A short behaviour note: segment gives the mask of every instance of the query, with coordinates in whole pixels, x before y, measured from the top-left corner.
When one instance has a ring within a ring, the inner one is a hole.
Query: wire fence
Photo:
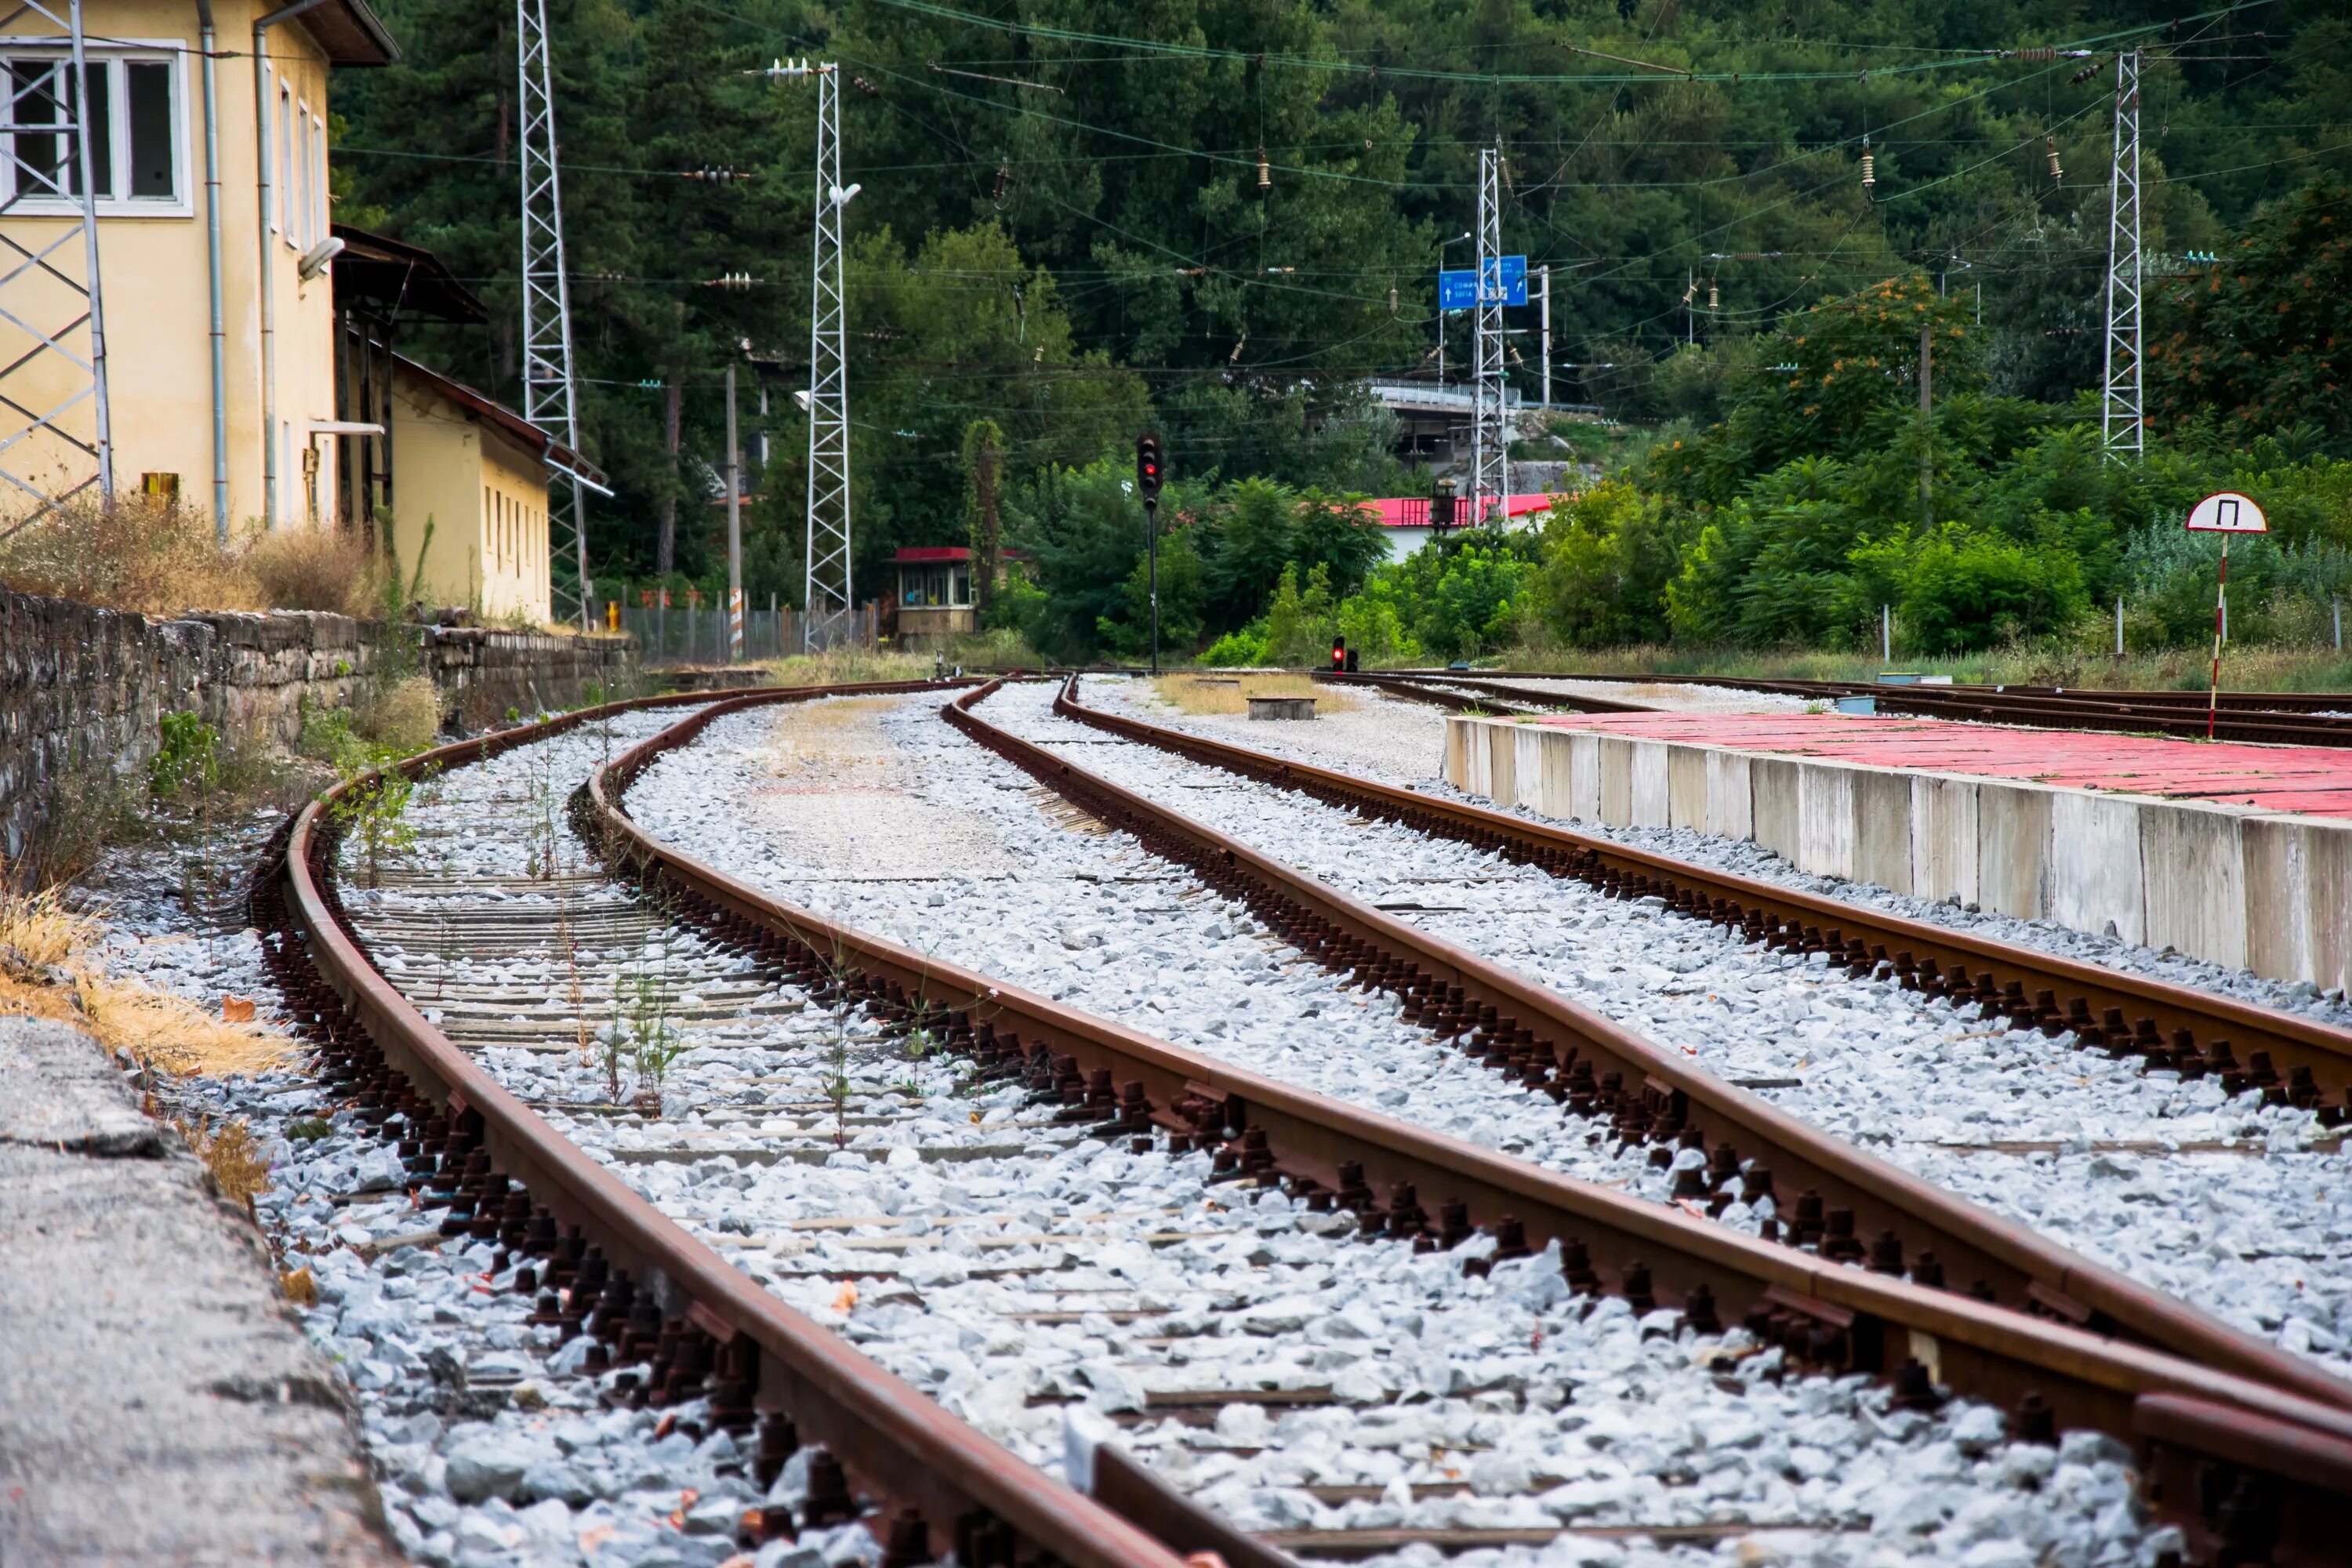
[[[801,651],[847,647],[873,649],[878,634],[879,605],[870,604],[813,619],[788,605],[746,611],[742,656],[745,660],[780,658]],[[721,664],[729,661],[727,615],[722,605],[708,605],[698,607],[656,605],[623,606],[621,626],[639,643],[646,664]]]

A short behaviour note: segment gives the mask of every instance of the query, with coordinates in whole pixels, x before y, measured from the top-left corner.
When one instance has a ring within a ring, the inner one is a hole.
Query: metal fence
[[[623,606],[622,627],[637,640],[646,664],[719,665],[729,661],[727,615],[722,605],[707,605],[698,608],[677,605]],[[804,627],[806,616],[790,606],[746,610],[743,655],[745,660],[777,658],[802,652],[804,629],[812,649],[850,646],[871,649],[876,646],[879,618],[877,603],[823,617]]]

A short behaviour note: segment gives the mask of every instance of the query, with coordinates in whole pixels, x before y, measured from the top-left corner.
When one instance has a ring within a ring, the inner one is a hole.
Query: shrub
[[[1908,642],[1927,654],[1946,654],[2055,631],[2082,615],[2089,605],[2077,560],[2065,551],[2023,545],[2004,536],[1979,533],[1948,524],[1920,546],[1911,563],[1900,606]]]
[[[275,609],[324,611],[363,616],[376,612],[378,564],[365,540],[358,532],[327,528],[289,528],[255,537],[240,558],[264,605]]]
[[[1245,627],[1224,634],[1198,657],[1195,662],[1202,666],[1223,668],[1260,666],[1267,663],[1268,652],[1262,622],[1255,628]]]
[[[210,518],[178,505],[130,497],[108,507],[92,499],[77,500],[19,528],[0,543],[0,577],[17,592],[63,597],[113,609],[165,616],[189,609],[251,610],[264,608],[258,590],[237,557],[218,548]]]

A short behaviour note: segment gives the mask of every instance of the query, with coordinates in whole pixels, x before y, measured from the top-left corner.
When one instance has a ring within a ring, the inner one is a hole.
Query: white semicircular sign
[[[2189,512],[2186,524],[2187,531],[2215,531],[2230,533],[2266,533],[2266,519],[2261,508],[2250,498],[2235,491],[2221,491],[2201,499]]]

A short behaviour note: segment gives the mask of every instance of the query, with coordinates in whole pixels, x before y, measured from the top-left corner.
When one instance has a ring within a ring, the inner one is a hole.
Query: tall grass
[[[357,532],[326,528],[291,528],[235,539],[225,548],[216,542],[213,521],[198,510],[143,497],[127,497],[110,505],[79,500],[21,527],[0,541],[0,580],[18,592],[68,598],[112,609],[167,616],[190,610],[318,610],[365,616],[379,601],[379,560]]]
[[[1575,675],[1666,675],[1868,682],[1885,668],[1949,676],[1955,682],[2148,690],[2204,689],[2210,674],[2210,648],[2181,648],[2114,656],[2054,642],[2021,645],[1950,658],[1896,658],[1890,666],[1874,654],[1810,650],[1756,651],[1653,645],[1582,651],[1516,647],[1479,664],[1492,668]],[[2352,658],[2326,647],[2242,646],[2225,649],[2221,676],[2224,689],[2286,691],[2352,690]]]

